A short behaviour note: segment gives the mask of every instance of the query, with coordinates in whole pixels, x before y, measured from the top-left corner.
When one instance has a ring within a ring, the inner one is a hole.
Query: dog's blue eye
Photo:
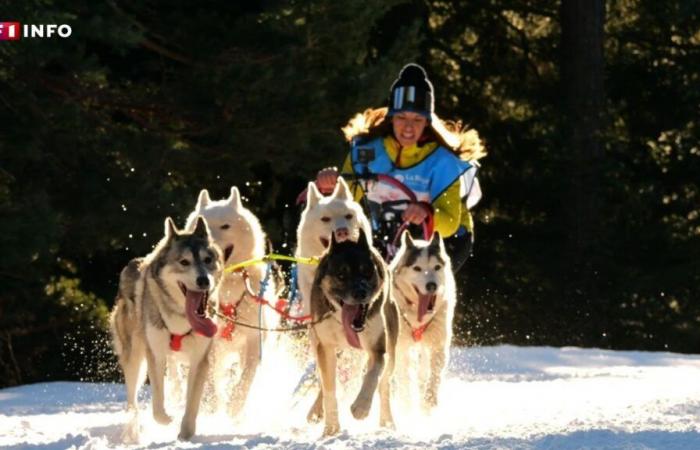
[[[441,265],[436,265],[434,269],[435,271],[439,271],[442,267]]]
[[[181,265],[184,266],[189,266],[190,264],[190,262],[186,259],[182,259],[180,262]]]
[[[332,218],[328,217],[325,216],[321,218],[321,221],[327,223],[331,221],[331,219]]]
[[[230,225],[229,224],[225,224],[220,226],[220,229],[225,230],[229,229],[230,227]]]
[[[415,266],[414,265],[413,270],[417,272],[421,272],[422,270],[423,269],[419,266]]]

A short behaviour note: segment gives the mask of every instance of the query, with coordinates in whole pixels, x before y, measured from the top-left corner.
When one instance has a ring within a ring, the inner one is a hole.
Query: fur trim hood
[[[439,143],[451,150],[463,160],[470,161],[478,160],[486,155],[483,142],[475,129],[469,129],[459,121],[444,121],[433,113],[429,125]],[[388,108],[370,108],[361,113],[357,113],[342,130],[346,139],[350,141],[356,137],[367,137],[372,138],[392,132],[387,118]]]

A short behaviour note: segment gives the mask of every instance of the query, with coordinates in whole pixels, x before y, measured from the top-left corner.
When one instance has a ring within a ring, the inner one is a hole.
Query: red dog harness
[[[232,320],[226,322],[226,326],[221,330],[220,337],[227,340],[232,340],[232,333],[235,329],[235,325],[234,321],[236,317],[236,309],[243,297],[235,304],[229,304],[220,306],[221,313]]]
[[[423,325],[417,328],[413,329],[412,330],[412,336],[415,342],[418,342],[422,340],[423,334],[425,330],[428,326],[432,320],[431,318],[431,321],[430,321]]]
[[[170,349],[174,351],[180,351],[182,346],[182,340],[187,336],[193,333],[191,329],[190,331],[186,333],[181,335],[173,334],[170,335]]]
[[[403,312],[400,312],[401,316],[410,328],[411,327],[413,340],[416,342],[420,342],[422,339],[425,331],[431,323],[435,316],[432,317],[429,321],[417,328],[413,328],[412,325]]]

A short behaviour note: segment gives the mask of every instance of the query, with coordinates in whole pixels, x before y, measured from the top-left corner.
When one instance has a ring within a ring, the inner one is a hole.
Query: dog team
[[[394,378],[394,395],[402,395],[408,385],[411,347],[420,353],[422,405],[428,410],[437,405],[440,380],[447,361],[456,292],[449,260],[441,238],[436,232],[430,241],[414,240],[407,231],[402,234],[400,251],[388,266],[372,245],[372,235],[368,219],[341,177],[331,195],[323,197],[311,182],[297,232],[296,256],[321,258],[318,265],[300,265],[298,280],[302,308],[312,314],[308,333],[321,388],[308,416],[310,421],[325,420],[324,436],[340,432],[336,394],[336,352],[344,348],[367,352],[367,366],[360,391],[350,409],[355,419],[367,418],[375,391],[379,390],[381,427],[393,427],[391,382]],[[207,190],[202,191],[182,231],[167,217],[164,236],[149,256],[133,259],[121,272],[117,298],[109,321],[115,349],[125,379],[128,409],[137,416],[137,393],[147,374],[152,390],[152,413],[156,422],[167,425],[172,419],[164,409],[166,366],[171,358],[187,363],[185,410],[178,438],[186,440],[193,436],[206,381],[211,372],[216,402],[235,417],[244,405],[259,362],[260,333],[256,329],[237,326],[221,317],[233,317],[237,323],[258,324],[258,304],[249,297],[244,283],[259,286],[265,273],[262,264],[248,266],[246,281],[241,272],[224,272],[224,267],[265,256],[265,235],[257,218],[242,204],[239,192],[234,186],[227,199],[212,201]],[[237,358],[240,376],[233,390],[227,390],[226,376]],[[262,319],[262,328],[278,326],[281,318],[272,308]],[[127,426],[125,439],[138,439],[138,421]],[[270,284],[272,297],[279,288]]]
[[[367,418],[376,391],[379,395],[379,426],[393,428],[392,401],[408,402],[417,395],[421,407],[428,412],[438,404],[440,383],[449,357],[456,292],[453,269],[458,270],[470,253],[474,224],[469,210],[481,198],[477,160],[485,154],[477,132],[462,127],[460,121],[442,121],[434,112],[434,88],[422,66],[412,63],[405,66],[391,86],[386,107],[370,109],[354,116],[343,130],[351,149],[340,172],[335,168],[322,169],[306,189],[305,206],[298,225],[295,259],[319,263],[298,265],[295,287],[308,333],[308,353],[314,356],[320,389],[307,417],[310,422],[324,420],[324,437],[340,432],[336,391],[338,352],[366,361],[361,387],[349,410],[356,419]],[[178,229],[170,218],[166,219],[164,237],[148,256],[132,260],[121,272],[118,295],[110,321],[115,350],[126,381],[128,409],[135,415],[124,431],[127,439],[138,439],[137,393],[147,374],[152,388],[153,417],[160,424],[172,422],[164,407],[164,388],[169,361],[178,360],[188,365],[184,414],[178,438],[187,440],[195,434],[197,416],[204,391],[210,392],[216,405],[235,417],[243,409],[259,364],[259,349],[268,335],[250,325],[270,331],[285,325],[278,307],[262,308],[263,303],[275,304],[283,281],[271,278],[262,263],[234,271],[247,261],[264,259],[266,237],[257,218],[242,203],[239,191],[233,186],[227,199],[213,201],[203,189],[183,229]],[[382,237],[388,223],[399,224],[390,243]],[[423,239],[414,239],[408,230],[423,226]],[[229,380],[236,359],[239,376],[234,384]],[[352,191],[342,176],[353,177]],[[210,379],[213,389],[204,388]]]

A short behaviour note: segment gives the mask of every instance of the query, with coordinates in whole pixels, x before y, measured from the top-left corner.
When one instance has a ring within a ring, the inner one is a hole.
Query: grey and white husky
[[[354,348],[362,350],[368,354],[368,365],[359,394],[350,409],[356,419],[367,418],[375,391],[379,388],[380,402],[380,426],[393,427],[393,420],[390,403],[390,382],[394,364],[395,349],[398,332],[398,310],[390,295],[391,286],[387,269],[379,253],[370,245],[361,227],[358,241],[346,240],[337,243],[335,233],[331,234],[330,247],[321,259],[313,283],[310,298],[311,313],[314,321],[321,321],[313,326],[310,332],[311,344],[316,357],[321,383],[321,390],[307,418],[312,421],[325,417],[324,436],[339,433],[339,425],[336,392],[336,350],[346,348]]]
[[[138,440],[138,419],[137,393],[145,378],[144,367],[145,361],[152,390],[153,417],[159,424],[169,424],[171,420],[164,407],[164,380],[167,356],[173,352],[181,353],[189,362],[185,411],[180,427],[179,438],[187,440],[194,435],[204,382],[208,372],[208,353],[218,326],[209,318],[209,302],[215,302],[215,292],[222,277],[223,257],[220,249],[213,243],[206,221],[199,217],[192,232],[179,232],[170,218],[165,220],[165,235],[152,252],[144,258],[133,259],[121,272],[117,299],[110,318],[110,326],[114,348],[125,377],[128,409],[133,412],[134,418],[125,430],[125,439]]]
[[[414,240],[407,231],[401,236],[401,246],[390,266],[393,282],[393,294],[402,317],[397,349],[397,363],[394,376],[397,396],[404,402],[410,399],[410,386],[418,386],[422,410],[428,412],[438,404],[438,394],[444,370],[448,362],[450,345],[452,337],[452,324],[456,299],[456,287],[449,256],[446,252],[442,239],[438,233],[434,233],[430,241]]]

